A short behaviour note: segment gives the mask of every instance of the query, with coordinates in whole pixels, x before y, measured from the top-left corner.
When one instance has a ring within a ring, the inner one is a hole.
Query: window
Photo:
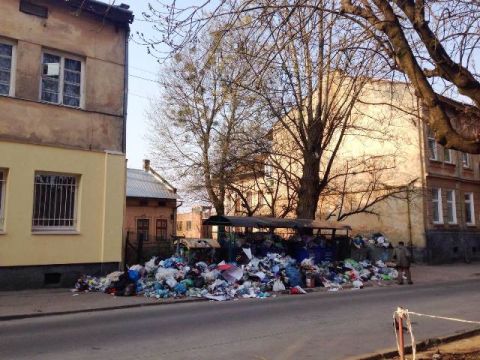
[[[449,163],[453,163],[452,158],[452,150],[447,148],[444,148],[444,162]]]
[[[143,218],[141,219],[137,219],[137,243],[142,243],[148,241],[149,237],[149,226],[150,222],[149,219]]]
[[[177,231],[182,231],[182,226],[183,228],[182,224],[182,221],[178,221],[177,224]]]
[[[258,191],[257,195],[258,201],[257,199],[258,203],[259,208],[260,207],[264,205],[264,196],[262,191]]]
[[[163,219],[157,219],[156,222],[156,241],[165,240],[168,238],[167,229],[167,220]]]
[[[474,208],[474,200],[473,193],[466,193],[464,194],[465,208],[465,223],[468,225],[473,225],[475,224],[475,220],[474,213],[475,215]]]
[[[75,230],[77,223],[76,210],[78,183],[77,176],[57,174],[59,175],[38,173],[35,175],[33,221],[32,226],[32,230]]]
[[[456,203],[455,201],[456,199],[454,190],[448,190],[446,191],[447,205],[447,220],[449,224],[457,224]]]
[[[246,199],[247,205],[251,208],[253,205],[253,193],[249,191],[249,193],[248,191],[246,195]]]
[[[192,225],[191,221],[187,221],[186,224],[186,229],[187,231],[191,230],[192,226]]]
[[[271,163],[267,163],[264,165],[264,169],[265,177],[267,178],[271,178],[273,174],[273,167]]]
[[[14,45],[3,42],[0,38],[0,95],[13,96],[14,94],[13,88],[14,80],[13,62],[14,58]]]
[[[6,181],[6,171],[0,169],[0,230],[3,230],[4,226],[4,222],[5,204]]]
[[[429,131],[427,141],[428,141],[429,159],[432,160],[438,160],[437,146],[436,141],[434,137],[433,132]]]
[[[237,213],[241,212],[242,209],[241,206],[240,198],[236,198],[235,201],[235,212]]]
[[[470,154],[466,153],[462,153],[462,159],[463,167],[466,168],[470,168]]]
[[[82,76],[83,63],[79,60],[73,59],[50,53],[44,53],[42,63],[41,100],[46,102],[65,105],[75,107],[81,107]]]
[[[442,224],[443,222],[442,200],[441,193],[441,189],[433,189],[431,190],[432,202],[432,213],[433,223],[438,224]]]

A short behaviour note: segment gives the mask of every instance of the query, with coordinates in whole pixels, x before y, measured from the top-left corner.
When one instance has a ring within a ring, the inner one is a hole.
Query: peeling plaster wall
[[[14,97],[0,97],[0,139],[41,144],[65,146],[91,150],[107,150],[122,151],[124,70],[125,41],[126,31],[90,14],[74,12],[69,6],[52,1],[44,0],[36,2],[48,7],[49,15],[47,19],[19,12],[19,0],[1,0],[0,5],[1,22],[0,37],[9,40],[15,44],[16,52],[14,72],[16,76]],[[40,100],[41,62],[43,50],[51,50],[67,55],[73,55],[84,60],[83,109],[76,109],[54,104],[41,105]]]

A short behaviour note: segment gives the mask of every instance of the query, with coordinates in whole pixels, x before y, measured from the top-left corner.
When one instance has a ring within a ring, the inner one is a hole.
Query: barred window
[[[192,229],[192,223],[191,221],[187,221],[186,224],[186,230],[189,231]]]
[[[13,53],[14,49],[13,45],[1,42],[0,45],[0,95],[12,95],[12,73]]]
[[[33,217],[32,230],[75,230],[77,223],[76,210],[78,183],[78,179],[76,176],[59,174],[58,175],[37,173],[35,176]]]
[[[4,226],[5,203],[6,180],[6,171],[0,169],[0,230],[3,230]]]
[[[82,65],[81,61],[49,53],[44,53],[42,63],[43,67],[42,76],[42,85],[41,100],[47,102],[75,107],[81,107],[81,89]]]

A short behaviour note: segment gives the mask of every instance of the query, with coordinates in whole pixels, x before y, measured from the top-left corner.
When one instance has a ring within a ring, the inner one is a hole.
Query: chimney
[[[148,172],[150,169],[150,160],[146,159],[143,160],[144,164],[143,165],[144,171]]]

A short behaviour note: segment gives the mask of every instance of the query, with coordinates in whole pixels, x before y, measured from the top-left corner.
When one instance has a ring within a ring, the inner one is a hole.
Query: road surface
[[[336,360],[395,346],[392,324],[392,313],[399,304],[417,312],[475,320],[480,320],[480,280],[470,280],[456,283],[351,290],[334,293],[323,292],[304,295],[284,296],[262,300],[254,299],[226,302],[210,302],[190,303],[28,319],[0,322],[0,359],[56,360],[89,359],[115,360],[132,359],[198,359],[264,359],[269,360],[296,359]],[[417,339],[447,335],[476,326],[417,317],[413,328]]]

